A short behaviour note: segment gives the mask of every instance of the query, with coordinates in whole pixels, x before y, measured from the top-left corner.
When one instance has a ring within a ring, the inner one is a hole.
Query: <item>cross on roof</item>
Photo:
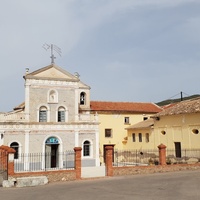
[[[44,49],[46,50],[50,49],[51,51],[51,57],[50,55],[51,60],[51,64],[54,64],[54,60],[57,58],[54,56],[54,51],[56,51],[61,57],[61,49],[55,45],[54,44],[50,44],[50,45],[45,43],[43,46]]]

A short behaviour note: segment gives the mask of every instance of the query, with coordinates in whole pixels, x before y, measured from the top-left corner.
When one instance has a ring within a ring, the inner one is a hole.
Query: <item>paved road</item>
[[[13,200],[108,200],[112,199],[117,200],[175,200],[200,200],[200,170],[196,171],[186,171],[169,173],[165,173],[145,175],[140,175],[117,177],[110,177],[92,180],[87,180],[67,182],[51,183],[47,185],[43,186],[20,188],[0,188],[0,199]]]

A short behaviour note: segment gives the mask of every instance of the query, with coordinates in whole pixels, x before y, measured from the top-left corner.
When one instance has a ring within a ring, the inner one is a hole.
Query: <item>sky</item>
[[[72,74],[78,72],[82,81],[91,87],[91,100],[102,101],[145,102],[152,102],[156,103],[174,96],[179,99],[181,90],[186,95],[200,94],[200,0],[194,0],[16,0],[1,0],[0,15],[0,42],[1,46],[0,55],[1,62],[0,85],[0,112],[9,111],[24,101],[24,81],[23,76],[27,67],[31,72],[51,64],[50,51],[43,48],[43,44],[53,44],[60,48],[62,52],[61,56],[55,52],[56,59],[55,63]]]

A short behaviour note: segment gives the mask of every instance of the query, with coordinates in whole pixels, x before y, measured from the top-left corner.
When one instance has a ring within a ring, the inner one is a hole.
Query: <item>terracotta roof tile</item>
[[[200,99],[199,97],[197,98],[188,100],[177,103],[171,107],[164,109],[162,112],[158,113],[152,117],[156,117],[168,115],[174,115],[190,113],[199,113],[200,111]]]
[[[130,126],[125,129],[145,129],[149,128],[154,125],[154,121],[151,117],[150,119],[145,120]]]
[[[162,109],[162,108],[153,103],[141,103],[135,102],[115,102],[97,101],[91,101],[90,103],[92,112],[93,111],[99,111],[106,112],[110,111],[123,112],[127,112],[144,113],[157,113],[163,110]]]

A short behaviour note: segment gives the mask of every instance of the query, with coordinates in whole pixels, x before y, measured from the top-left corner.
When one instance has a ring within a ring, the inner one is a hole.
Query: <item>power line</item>
[[[184,93],[186,92],[179,92],[179,93],[167,99],[169,99],[170,100],[175,97],[181,95],[181,93],[187,95],[185,96],[189,96],[191,95]]]

